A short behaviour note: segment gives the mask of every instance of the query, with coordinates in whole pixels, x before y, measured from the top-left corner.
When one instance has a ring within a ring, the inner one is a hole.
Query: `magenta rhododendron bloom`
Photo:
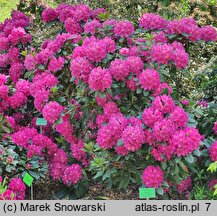
[[[209,188],[212,190],[215,190],[215,186],[217,183],[217,179],[212,179],[209,184]]]
[[[44,107],[42,111],[43,116],[48,122],[53,123],[58,120],[64,108],[58,103],[56,102],[50,102],[48,103],[44,106]]]
[[[121,21],[117,23],[114,28],[114,35],[117,36],[122,37],[126,37],[126,38],[133,34],[134,32],[134,27],[132,23],[128,21]]]
[[[215,141],[211,146],[209,150],[210,157],[212,161],[217,161],[217,141]]]
[[[190,176],[189,175],[186,179],[181,181],[179,185],[177,185],[177,189],[180,194],[187,191],[191,189],[192,185],[192,181]]]
[[[148,168],[147,166],[143,172],[142,179],[142,180],[145,185],[150,188],[151,187],[157,188],[161,186],[163,182],[164,178],[163,176],[164,174],[162,170],[161,170],[159,166],[148,166]]]
[[[81,167],[77,164],[72,164],[71,166],[67,167],[66,168],[63,175],[63,181],[64,183],[69,185],[72,184],[76,184],[82,177],[82,171]]]
[[[48,22],[50,22],[56,20],[58,18],[58,14],[56,10],[52,8],[49,8],[45,9],[42,13],[42,20],[47,23]]]
[[[110,88],[112,84],[112,80],[111,75],[109,71],[105,69],[98,67],[92,70],[89,76],[89,80],[88,81],[90,88],[91,88],[95,91],[103,91],[108,88]]]
[[[156,15],[152,13],[147,13],[143,15],[140,20],[140,27],[141,27],[148,30],[151,29],[149,30],[158,29],[164,29],[166,27],[167,21],[160,16],[158,15]]]

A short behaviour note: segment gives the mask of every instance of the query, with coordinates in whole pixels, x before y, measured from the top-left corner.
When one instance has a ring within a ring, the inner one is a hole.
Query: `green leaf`
[[[163,195],[164,191],[163,193],[163,188],[162,187],[158,187],[156,190],[157,194],[162,195]]]
[[[96,179],[103,175],[104,171],[102,170],[101,170],[96,173],[96,175],[92,178]]]
[[[185,157],[184,158],[188,163],[192,164],[194,161],[194,156],[193,158],[192,154],[190,154]]]
[[[67,196],[69,192],[69,188],[63,185],[64,186],[59,187],[55,192],[54,195],[55,193],[55,195],[58,199],[62,199],[66,197]]]
[[[87,192],[89,188],[88,181],[86,179],[82,180],[82,181],[78,183],[78,187],[74,190],[75,192],[75,194],[78,199],[84,196]]]

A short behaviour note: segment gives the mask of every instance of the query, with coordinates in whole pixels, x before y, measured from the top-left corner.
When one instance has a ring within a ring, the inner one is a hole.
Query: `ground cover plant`
[[[199,26],[193,18],[185,18],[170,20],[153,13],[146,13],[141,16],[137,26],[127,20],[111,19],[104,8],[92,9],[85,4],[71,5],[62,3],[55,8],[43,8],[41,15],[37,20],[47,30],[52,28],[52,34],[45,34],[40,44],[36,39],[38,34],[33,31],[34,21],[20,11],[13,11],[11,18],[0,24],[0,135],[1,139],[0,146],[1,178],[0,199],[24,199],[25,188],[22,179],[27,172],[37,181],[49,174],[52,180],[59,182],[56,194],[58,198],[80,199],[88,192],[89,182],[94,182],[124,191],[133,186],[137,189],[141,186],[155,188],[159,199],[170,199],[177,197],[187,199],[215,199],[216,169],[217,154],[216,133],[216,97],[211,97],[208,102],[183,99],[183,78],[187,74],[192,48],[206,44],[213,45],[217,38],[216,30],[211,26]],[[44,126],[40,126],[37,122],[42,117],[45,121]],[[15,190],[11,185],[15,180],[20,182]],[[192,197],[191,191],[192,187],[196,195]]]

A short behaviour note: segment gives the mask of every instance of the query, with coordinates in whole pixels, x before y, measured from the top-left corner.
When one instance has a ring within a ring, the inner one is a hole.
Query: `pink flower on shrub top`
[[[128,55],[130,50],[128,49],[130,48],[122,48],[119,50],[120,54],[120,55],[127,56]]]
[[[103,126],[98,130],[97,139],[96,138],[97,143],[101,148],[110,149],[114,146],[115,146],[118,140],[116,136],[115,135],[116,132],[113,129],[110,125],[107,125]]]
[[[112,114],[116,114],[120,113],[120,110],[115,102],[110,102],[106,103],[103,107],[103,115],[104,115],[106,119],[110,119],[110,118]]]
[[[130,152],[123,146],[117,146],[115,151],[116,151],[117,154],[124,156],[125,156]]]
[[[4,100],[6,100],[8,97],[9,91],[9,87],[5,85],[0,85],[0,98]]]
[[[168,43],[168,38],[164,32],[159,32],[158,34],[154,33],[154,36],[153,40],[157,43],[161,42],[162,43]]]
[[[163,82],[164,83],[160,83],[160,85],[156,88],[154,93],[152,94],[155,98],[156,97],[160,95],[164,92],[165,93],[164,91],[167,90],[169,96],[173,91],[172,88],[167,83]]]
[[[207,101],[203,100],[199,101],[198,101],[197,105],[198,103],[198,105],[203,107],[206,108],[208,107],[208,105]]]
[[[42,19],[45,23],[53,21],[57,19],[58,18],[58,14],[55,9],[51,8],[49,8],[45,9],[42,13]]]
[[[201,139],[201,135],[199,133],[197,129],[190,127],[176,132],[175,132],[170,141],[170,145],[174,147],[174,155],[175,153],[178,157],[182,156],[185,156],[191,153],[199,147]]]
[[[17,82],[20,76],[21,76],[24,69],[24,67],[22,63],[13,63],[10,68],[9,71],[10,78],[11,78],[13,82]]]
[[[102,8],[97,8],[91,11],[91,15],[93,18],[97,18],[100,14],[105,14],[107,12],[106,9]]]
[[[21,92],[18,91],[14,93],[14,95],[10,97],[10,100],[9,98],[11,108],[15,109],[20,108],[26,104],[27,102],[27,96],[25,95]]]
[[[40,112],[42,111],[44,105],[48,100],[49,99],[50,91],[44,89],[36,91],[36,93],[34,95],[34,105],[36,109]]]
[[[22,38],[23,37],[27,34],[26,33],[25,29],[24,29],[20,27],[16,28],[14,28],[11,33],[8,37],[9,41],[14,45],[16,45]]]
[[[44,106],[44,107],[42,111],[43,116],[48,122],[53,124],[54,122],[58,120],[64,108],[57,102],[50,102],[48,103]]]
[[[0,67],[6,67],[8,63],[8,55],[4,54],[1,54],[0,52]]]
[[[15,119],[13,117],[9,116],[5,116],[5,117],[7,120],[10,126],[10,127],[14,129],[16,124]]]
[[[217,162],[217,141],[215,141],[211,146],[209,150],[209,152],[211,160],[215,162],[216,160]]]
[[[171,146],[167,145],[158,145],[157,148],[153,148],[151,152],[152,155],[156,161],[167,161],[171,159],[173,152],[173,148]]]
[[[14,63],[18,63],[19,62],[19,58],[20,52],[19,48],[13,47],[11,48],[10,48],[8,52],[8,56],[7,56],[11,63],[13,64]]]
[[[188,106],[189,104],[189,103],[188,99],[183,99],[185,100],[180,100],[180,101],[183,105]]]
[[[140,27],[141,27],[147,30],[159,29],[160,30],[165,28],[167,23],[167,21],[160,16],[158,15],[156,15],[152,13],[146,13],[145,15],[144,13],[140,20],[140,24],[139,22]]]
[[[72,139],[73,131],[73,125],[71,125],[69,120],[69,116],[66,115],[62,117],[62,123],[57,125],[55,128],[57,132],[58,132],[69,142],[71,142],[73,138]]]
[[[129,151],[135,152],[135,151],[139,150],[144,142],[144,133],[142,128],[138,126],[127,126],[124,130],[121,138],[124,144],[124,147]]]
[[[214,125],[213,129],[215,134],[217,134],[217,120],[214,124]]]
[[[172,112],[174,110],[175,104],[172,98],[171,97],[164,94],[165,95],[159,96],[157,96],[153,102],[152,104],[153,108],[157,109],[163,113],[164,114],[166,114]]]
[[[24,65],[27,70],[34,70],[36,67],[37,62],[36,61],[35,57],[34,57],[30,54],[28,54],[25,59],[24,64]]]
[[[9,42],[8,38],[0,35],[0,50],[3,51],[4,51],[8,48]]]
[[[106,57],[107,53],[107,47],[103,40],[99,40],[94,37],[90,37],[92,38],[85,39],[83,43],[84,51],[87,58],[91,61],[96,62],[100,62]]]
[[[133,24],[129,21],[121,21],[117,23],[114,28],[114,35],[116,36],[123,37],[127,38],[128,37],[134,33],[134,28]]]
[[[88,82],[89,75],[92,69],[93,69],[93,65],[89,62],[89,60],[85,58],[77,57],[78,58],[74,58],[71,62],[70,68],[72,75],[73,76],[74,76],[79,79],[80,79],[84,80],[82,81],[86,83]]]
[[[85,22],[84,28],[84,32],[87,33],[91,33],[89,34],[93,35],[95,34],[97,29],[100,28],[102,28],[102,24],[97,20],[94,20],[90,21],[86,23]]]
[[[64,65],[65,61],[66,60],[62,57],[56,58],[55,57],[51,59],[48,66],[48,70],[53,71],[51,72],[55,72],[62,69]]]
[[[156,61],[159,64],[168,64],[171,59],[172,59],[173,55],[173,51],[171,46],[167,44],[158,44],[153,46],[151,52],[152,60]]]
[[[148,91],[155,90],[160,84],[160,77],[159,73],[155,70],[151,69],[145,69],[147,70],[143,70],[143,71],[139,76],[139,82],[141,86],[144,90],[150,90]]]
[[[13,191],[12,191],[9,189],[8,189],[2,194],[0,194],[0,200],[16,200],[16,197],[14,195]]]
[[[164,119],[154,123],[153,130],[153,135],[156,140],[160,142],[164,142],[169,141],[171,137],[174,133],[175,132],[175,128],[173,122],[170,120]]]
[[[30,84],[31,86],[30,82],[29,82],[26,80],[19,80],[15,85],[16,91],[23,93],[25,96],[29,96],[30,94]]]
[[[188,122],[188,116],[186,112],[185,112],[183,108],[181,108],[178,106],[176,106],[171,114],[170,113],[169,119],[173,121],[178,127],[185,128]]]
[[[70,147],[72,154],[72,158],[76,158],[75,159],[80,161],[81,160],[85,158],[86,154],[84,150],[85,148],[84,144],[82,140],[78,140],[80,141],[77,141],[73,143],[71,143]]]
[[[82,33],[83,30],[82,29],[81,25],[76,21],[72,18],[67,18],[64,24],[64,26],[67,32],[71,34],[77,34]]]
[[[130,72],[130,70],[128,62],[125,60],[119,59],[115,59],[115,60],[111,62],[109,69],[110,73],[111,73],[112,77],[114,77],[115,80],[120,81],[124,81],[126,79]]]
[[[66,167],[65,171],[64,169],[64,175],[63,173],[62,179],[64,183],[64,184],[68,185],[75,184],[79,181],[81,180],[82,176],[82,170],[79,164],[73,164],[70,166]]]
[[[146,186],[146,187],[151,188],[153,187],[156,188],[160,187],[162,184],[164,179],[163,175],[164,175],[163,171],[161,170],[159,166],[147,166],[143,172],[142,178],[143,182]]]
[[[131,56],[127,58],[127,62],[129,66],[130,72],[135,73],[137,75],[138,75],[143,71],[144,65],[144,64],[140,57],[132,56]]]
[[[115,41],[111,38],[106,36],[103,40],[104,43],[106,47],[107,52],[110,53],[114,53],[116,50],[116,45]]]
[[[181,181],[179,185],[176,186],[179,193],[182,194],[182,193],[187,191],[191,189],[192,185],[192,181],[190,176],[189,175],[186,179]]]
[[[83,4],[79,4],[75,6],[74,9],[73,14],[74,18],[78,21],[83,21],[87,22],[91,15],[91,11],[89,7],[87,5]]]
[[[98,67],[92,70],[89,76],[89,80],[88,81],[90,88],[94,90],[95,91],[103,91],[108,88],[110,88],[112,84],[112,80],[110,72],[106,69],[105,69]]]
[[[25,198],[25,191],[26,187],[23,181],[19,178],[13,178],[8,185],[8,189],[12,190],[14,194],[15,195],[17,200],[24,200]]]
[[[135,78],[131,78],[131,79],[126,81],[127,87],[132,91],[136,91],[138,87],[137,84],[137,82],[133,79]]]
[[[107,19],[103,24],[104,28],[106,26],[114,26],[118,23],[117,20],[113,19]]]
[[[205,41],[216,41],[217,39],[217,34],[215,29],[211,26],[205,26],[201,28],[200,31],[201,35],[201,39]]]
[[[184,50],[180,49],[175,49],[174,53],[173,51],[172,60],[173,60],[175,65],[176,65],[177,69],[182,69],[186,67],[188,63],[189,57],[189,56]]]
[[[151,107],[150,108],[144,109],[142,116],[142,120],[145,124],[146,125],[150,127],[153,127],[155,123],[156,122],[161,121],[163,118],[163,114],[157,109],[155,109]]]
[[[215,190],[215,186],[217,183],[217,179],[212,179],[209,184],[210,191],[211,190]]]

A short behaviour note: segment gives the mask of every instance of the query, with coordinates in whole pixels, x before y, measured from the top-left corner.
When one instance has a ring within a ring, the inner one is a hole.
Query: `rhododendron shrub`
[[[70,188],[77,198],[82,195],[73,188],[86,189],[87,171],[94,175],[94,179],[108,183],[110,187],[117,186],[122,189],[133,183],[138,185],[142,184],[146,187],[154,187],[160,195],[168,192],[168,186],[180,193],[191,184],[181,182],[189,176],[188,166],[195,166],[198,149],[201,144],[202,136],[191,122],[183,104],[178,101],[180,95],[177,75],[181,73],[186,73],[189,60],[189,55],[185,47],[201,42],[210,42],[216,40],[216,31],[211,27],[199,27],[193,19],[188,18],[170,21],[153,14],[144,14],[140,20],[140,27],[134,26],[129,20],[122,21],[106,19],[106,10],[91,10],[87,5],[73,5],[61,4],[55,9],[48,8],[43,11],[42,18],[45,26],[57,23],[62,24],[61,33],[54,35],[42,43],[40,49],[28,49],[22,62],[13,63],[8,71],[16,90],[13,96],[10,96],[5,73],[0,77],[0,95],[9,105],[1,105],[2,112],[7,113],[8,106],[15,111],[25,107],[29,112],[29,121],[23,126],[16,123],[18,113],[8,117],[8,121],[13,125],[13,121],[10,117],[15,118],[15,131],[7,136],[17,145],[25,149],[29,158],[36,156],[43,157],[49,165],[49,173],[54,180],[58,180]],[[15,29],[11,37],[11,43],[14,47],[21,39],[12,38],[19,34],[21,38],[28,37],[23,29]],[[47,121],[47,125],[40,130],[36,123],[36,117],[42,117]],[[0,67],[8,64],[7,54],[3,54],[0,58]],[[6,45],[1,48],[6,50],[7,40]]]

